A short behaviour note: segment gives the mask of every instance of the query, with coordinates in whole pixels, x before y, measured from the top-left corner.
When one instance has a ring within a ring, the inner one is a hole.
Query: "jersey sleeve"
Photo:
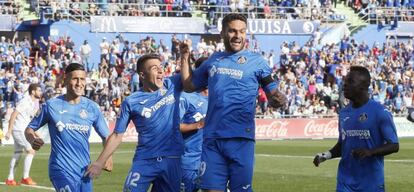
[[[206,61],[195,70],[193,71],[192,78],[191,80],[196,89],[199,90],[203,88],[207,87],[208,83],[208,74],[210,59],[209,59]]]
[[[26,105],[28,105],[26,101],[27,98],[23,98],[16,106],[16,108],[15,108],[17,112],[21,114],[25,112],[26,108],[25,110]]]
[[[181,78],[181,74],[177,74],[172,76],[171,75],[170,79],[172,83],[174,86],[174,91],[177,92],[181,92],[183,88]]]
[[[128,102],[128,100],[126,100],[122,102],[121,107],[120,114],[116,121],[116,123],[114,131],[116,133],[124,133],[126,130],[130,121],[130,115],[131,111],[130,106]]]
[[[277,88],[277,84],[276,83],[273,79],[272,76],[272,70],[264,59],[261,58],[259,61],[258,68],[259,66],[259,70],[257,74],[259,82],[261,82],[261,85],[264,91],[268,93]],[[268,79],[269,77],[272,81],[272,82],[264,84],[265,83],[262,83],[267,81],[264,79]]]
[[[42,104],[40,108],[40,112],[32,119],[28,126],[28,128],[30,128],[36,131],[46,124],[49,120],[49,117],[50,115],[48,111],[48,105],[46,104]]]
[[[108,137],[109,133],[109,129],[102,113],[96,106],[95,109],[94,107],[95,111],[97,117],[93,123],[94,128],[95,130],[102,139],[104,139]]]
[[[384,140],[388,142],[386,143],[399,143],[396,131],[396,128],[391,114],[388,110],[384,109],[380,112],[379,113],[380,130]]]
[[[180,121],[181,123],[183,120],[184,116],[188,109],[188,104],[187,99],[184,98],[186,97],[180,97],[179,109]]]

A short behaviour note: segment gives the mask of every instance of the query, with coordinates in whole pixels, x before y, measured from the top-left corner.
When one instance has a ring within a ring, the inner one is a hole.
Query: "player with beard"
[[[272,77],[272,71],[267,62],[261,55],[245,49],[247,26],[247,20],[244,15],[233,13],[225,16],[222,22],[221,36],[224,40],[225,52],[216,52],[196,70],[192,71],[189,64],[191,41],[188,40],[181,44],[182,78],[184,90],[190,92],[204,89],[208,86],[209,92],[208,109],[205,121],[204,136],[200,169],[201,179],[201,189],[209,191],[225,191],[227,183],[231,191],[252,191],[252,184],[254,160],[255,130],[255,116],[256,102],[259,86],[264,89],[269,99],[269,104],[274,107],[282,107],[286,102],[285,95],[278,91],[276,83]]]
[[[30,169],[35,152],[29,142],[25,139],[24,131],[29,123],[39,110],[39,102],[43,93],[39,84],[30,84],[28,90],[29,94],[24,97],[17,105],[14,111],[11,115],[8,126],[8,131],[5,137],[7,141],[12,135],[14,140],[14,154],[10,162],[10,166],[9,173],[8,177],[6,181],[6,185],[14,186],[18,184],[14,179],[14,172],[16,165],[19,161],[23,151],[27,152],[24,162],[23,173],[23,177],[20,183],[27,185],[37,185],[29,176]]]

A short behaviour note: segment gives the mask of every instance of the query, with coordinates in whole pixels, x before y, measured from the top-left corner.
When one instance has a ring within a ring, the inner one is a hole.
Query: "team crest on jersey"
[[[88,112],[84,109],[83,108],[80,112],[80,116],[82,119],[86,119],[88,116]]]
[[[247,62],[247,58],[245,56],[242,56],[238,57],[237,63],[239,64],[243,64]]]
[[[363,122],[367,120],[368,118],[367,114],[366,113],[362,113],[361,115],[360,113],[359,120],[361,122]]]
[[[159,91],[161,96],[164,96],[166,94],[167,90],[163,88],[162,87]]]

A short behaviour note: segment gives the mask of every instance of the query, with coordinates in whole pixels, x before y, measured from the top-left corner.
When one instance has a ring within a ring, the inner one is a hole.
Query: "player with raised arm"
[[[10,139],[11,136],[13,136],[14,142],[14,154],[10,162],[10,166],[8,178],[5,183],[7,185],[14,186],[18,184],[14,179],[14,171],[16,166],[19,161],[21,156],[24,151],[28,153],[27,154],[24,161],[23,174],[22,180],[20,182],[21,184],[32,185],[36,185],[36,184],[29,175],[30,170],[33,158],[35,154],[35,150],[32,149],[32,147],[25,137],[24,132],[30,122],[39,110],[39,101],[42,95],[42,91],[39,84],[30,84],[28,90],[28,95],[25,95],[21,101],[17,105],[15,109],[11,115],[8,126],[8,131],[5,136],[6,140]]]
[[[282,107],[286,102],[285,95],[278,91],[276,83],[272,77],[272,71],[265,60],[261,55],[245,49],[247,26],[247,18],[241,14],[232,13],[225,16],[222,22],[221,36],[224,40],[225,52],[215,52],[197,69],[193,72],[189,65],[189,61],[191,41],[188,40],[181,44],[181,71],[184,90],[190,92],[203,89],[208,86],[209,91],[208,112],[205,120],[204,137],[202,152],[202,160],[200,168],[201,176],[201,189],[211,191],[226,191],[227,182],[231,191],[252,191],[252,184],[254,160],[255,130],[255,116],[256,102],[259,86],[263,87],[269,99],[269,104],[274,107]]]
[[[182,162],[181,164],[183,173],[182,182],[182,191],[187,192],[191,192],[199,190],[199,175],[198,171],[200,166],[201,160],[201,156],[203,139],[203,135],[204,119],[206,115],[207,111],[208,97],[208,90],[206,89],[200,92],[188,93],[182,92],[180,100],[180,118],[181,120],[180,129],[183,135],[184,141],[184,153],[182,157]],[[201,64],[206,58],[202,57],[197,60],[195,64],[195,68],[198,68]]]
[[[96,103],[82,96],[84,94],[86,79],[86,73],[82,64],[72,63],[67,66],[65,70],[65,85],[68,93],[49,100],[42,106],[41,111],[30,123],[25,131],[26,138],[35,150],[39,150],[45,142],[34,132],[46,124],[48,125],[51,142],[51,152],[49,160],[49,177],[56,191],[88,192],[92,190],[92,183],[90,178],[84,175],[90,162],[89,139],[91,128],[95,130],[104,142],[109,133],[108,127],[100,110]],[[112,170],[112,161],[108,160],[106,168]]]
[[[399,144],[395,126],[391,113],[379,103],[369,98],[369,88],[371,80],[369,72],[366,68],[359,66],[352,66],[349,73],[344,80],[344,96],[351,101],[345,108],[340,111],[339,118],[339,136],[338,141],[334,147],[328,151],[316,155],[313,161],[314,165],[318,166],[324,161],[332,158],[341,157],[338,168],[336,191],[344,192],[361,191],[374,191],[376,192],[385,191],[384,178],[384,156],[397,152],[399,149]]]
[[[170,78],[164,78],[164,70],[159,56],[152,54],[141,56],[137,62],[137,71],[143,86],[140,90],[133,93],[124,100],[121,105],[121,112],[116,122],[114,131],[110,136],[107,144],[97,160],[92,164],[87,173],[90,177],[94,178],[100,175],[102,166],[106,160],[116,149],[122,141],[122,137],[126,130],[130,121],[132,121],[138,133],[138,143],[133,160],[132,165],[125,182],[124,187],[124,191],[138,192],[146,192],[152,182],[152,191],[167,191],[176,192],[180,191],[180,183],[182,175],[181,166],[181,156],[183,153],[183,139],[179,127],[180,122],[179,113],[179,100],[182,89],[180,76],[173,76]]]

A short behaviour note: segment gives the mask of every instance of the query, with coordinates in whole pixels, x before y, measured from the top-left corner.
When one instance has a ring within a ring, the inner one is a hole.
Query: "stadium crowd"
[[[260,117],[269,118],[275,117],[328,116],[334,115],[346,102],[341,93],[342,80],[351,65],[363,65],[370,69],[373,79],[370,92],[373,98],[383,104],[395,114],[400,114],[406,111],[406,107],[412,105],[414,83],[413,72],[413,41],[409,39],[407,43],[388,41],[382,45],[377,43],[372,46],[344,37],[340,44],[322,45],[312,40],[302,46],[294,42],[283,42],[280,53],[261,51],[258,43],[252,35],[248,44],[248,48],[261,53],[268,61],[279,87],[288,97],[288,105],[282,109],[275,111],[267,106],[267,99],[263,91],[259,90],[257,113]],[[137,59],[142,55],[148,53],[157,53],[162,55],[166,76],[170,76],[180,71],[179,50],[178,46],[181,40],[174,35],[171,38],[171,48],[167,47],[163,39],[158,42],[150,36],[136,41],[124,39],[122,35],[110,40],[103,38],[100,44],[100,50],[92,50],[86,39],[82,45],[75,45],[70,37],[59,37],[58,39],[42,38],[31,42],[26,38],[18,42],[17,34],[13,39],[0,38],[0,85],[1,111],[10,113],[12,108],[21,98],[30,83],[40,83],[45,93],[45,100],[65,92],[62,82],[63,68],[71,62],[80,63],[88,66],[89,58],[92,51],[99,51],[101,55],[101,62],[98,68],[88,69],[86,96],[99,104],[106,117],[110,121],[116,118],[121,103],[124,97],[139,89],[139,78],[135,71]],[[199,42],[193,44],[192,57],[194,61],[200,57],[209,55],[215,51],[224,51],[223,42],[205,42],[202,38]]]

